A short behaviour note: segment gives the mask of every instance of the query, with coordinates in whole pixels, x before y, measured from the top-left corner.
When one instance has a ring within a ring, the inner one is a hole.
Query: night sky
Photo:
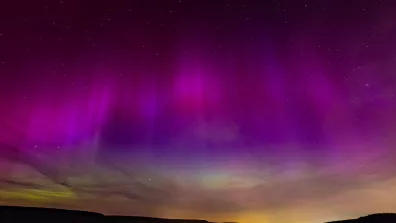
[[[0,204],[52,207],[95,211],[107,214],[138,215],[172,218],[204,219],[214,221],[235,221],[243,223],[320,222],[356,217],[375,212],[396,212],[396,137],[396,2],[373,0],[289,0],[244,1],[240,0],[79,0],[0,1]]]

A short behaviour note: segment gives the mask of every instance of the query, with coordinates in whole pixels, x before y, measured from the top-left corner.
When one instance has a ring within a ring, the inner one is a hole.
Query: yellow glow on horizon
[[[54,191],[35,189],[11,189],[13,190],[4,191],[0,191],[0,198],[3,199],[20,199],[24,200],[41,201],[50,201],[56,199],[70,199],[75,198],[75,195],[71,192],[66,190],[62,191]]]

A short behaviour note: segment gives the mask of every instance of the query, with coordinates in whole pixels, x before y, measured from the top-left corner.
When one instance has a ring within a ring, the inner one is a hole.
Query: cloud
[[[57,167],[49,164],[41,160],[35,156],[21,149],[5,143],[0,143],[0,153],[1,151],[0,157],[4,160],[11,162],[9,165],[13,165],[17,163],[26,165],[35,170],[55,183],[62,185],[66,185],[65,179],[63,179],[61,174]]]

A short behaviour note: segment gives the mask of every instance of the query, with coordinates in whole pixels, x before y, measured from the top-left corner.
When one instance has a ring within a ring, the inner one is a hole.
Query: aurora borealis
[[[351,1],[301,0],[289,1],[187,0],[79,1],[75,0],[49,1],[28,1],[0,2],[0,150],[0,204],[7,204],[89,210],[109,214],[136,215],[173,218],[189,218],[246,223],[321,222],[357,217],[371,212],[396,212],[395,180],[396,84],[395,48],[396,40],[396,5],[386,1]]]

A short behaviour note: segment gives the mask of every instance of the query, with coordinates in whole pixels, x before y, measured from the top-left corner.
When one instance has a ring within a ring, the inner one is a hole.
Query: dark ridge
[[[166,219],[146,217],[128,216],[106,216],[102,214],[93,212],[83,211],[66,210],[50,208],[24,207],[4,206],[0,206],[0,222],[6,222],[21,223],[30,222],[53,223],[55,222],[60,223],[213,223],[208,221],[202,220],[194,220],[172,219]]]
[[[377,213],[379,214],[374,214],[365,216],[355,219],[346,220],[327,222],[330,223],[392,223],[390,222],[395,223],[396,221],[396,214],[394,213]]]
[[[68,223],[72,222],[75,223],[104,222],[104,215],[97,213],[82,211],[76,211],[57,209],[46,208],[24,207],[0,206],[0,222],[12,222],[16,223],[29,222],[34,222],[51,223],[55,222],[62,223]]]
[[[155,218],[147,217],[127,216],[106,216],[107,221],[105,222],[110,223],[126,223],[130,222],[149,223],[195,223],[214,223],[204,220],[193,220],[173,219],[169,219]]]

